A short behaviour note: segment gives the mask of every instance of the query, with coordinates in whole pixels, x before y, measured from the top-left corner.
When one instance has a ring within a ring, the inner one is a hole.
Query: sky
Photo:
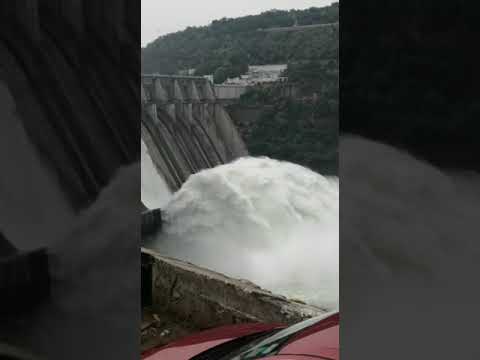
[[[199,26],[208,25],[211,21],[225,17],[232,18],[241,16],[258,14],[264,11],[275,9],[303,9],[315,6],[316,7],[326,6],[332,3],[332,0],[240,0],[242,1],[232,0],[141,0],[142,42],[142,46],[144,46],[158,37],[165,34],[182,30],[189,26]]]

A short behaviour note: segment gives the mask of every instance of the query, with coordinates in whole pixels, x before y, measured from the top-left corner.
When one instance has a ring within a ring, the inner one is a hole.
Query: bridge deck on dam
[[[149,154],[159,173],[165,180],[172,191],[177,190],[186,180],[190,175],[204,169],[226,163],[248,154],[246,148],[229,115],[215,95],[213,87],[209,80],[202,77],[161,75],[142,75],[142,120],[141,129],[142,139],[147,146]]]

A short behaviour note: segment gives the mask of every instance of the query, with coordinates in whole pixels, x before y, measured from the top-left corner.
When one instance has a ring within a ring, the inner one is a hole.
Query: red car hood
[[[265,360],[306,360],[314,358],[337,360],[339,359],[339,314],[335,313],[325,318],[314,325],[305,329],[290,339],[277,355],[266,358]],[[142,358],[146,360],[188,360],[197,355],[209,349],[231,340],[241,337],[257,333],[285,327],[285,325],[275,324],[239,324],[241,325],[226,326],[202,332],[173,343],[167,346],[142,355]]]
[[[279,355],[306,354],[322,358],[335,360],[339,359],[339,314],[337,313],[321,321],[317,324],[300,333],[289,341],[289,343],[280,350]]]
[[[255,333],[262,332],[285,327],[285,325],[277,324],[239,324],[220,327],[198,333],[175,342],[159,349],[154,349],[143,354],[141,359],[150,360],[188,360],[192,357],[221,344],[234,339]]]

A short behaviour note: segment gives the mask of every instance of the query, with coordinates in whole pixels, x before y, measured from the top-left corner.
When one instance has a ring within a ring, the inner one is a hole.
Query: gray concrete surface
[[[164,313],[175,317],[180,322],[187,322],[198,329],[204,329],[229,324],[251,322],[282,323],[293,324],[305,319],[326,312],[321,309],[271,293],[246,280],[234,279],[207,269],[196,266],[192,264],[162,256],[150,250],[142,249],[143,253],[149,256],[151,260],[152,278],[152,302],[151,307],[154,312],[159,314]]]

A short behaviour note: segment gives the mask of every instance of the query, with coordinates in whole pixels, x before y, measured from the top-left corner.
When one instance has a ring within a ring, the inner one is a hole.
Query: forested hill
[[[234,77],[244,73],[249,64],[257,64],[288,63],[316,59],[336,59],[338,55],[338,26],[331,26],[314,28],[302,31],[282,32],[261,31],[269,28],[294,26],[295,22],[299,26],[305,25],[334,23],[339,21],[339,7],[338,2],[326,7],[287,11],[273,10],[261,14],[233,19],[226,18],[212,22],[209,26],[201,27],[190,27],[183,31],[162,36],[142,49],[142,70],[146,73],[156,73],[171,74],[183,69],[196,68],[196,75],[216,74],[216,78]]]

